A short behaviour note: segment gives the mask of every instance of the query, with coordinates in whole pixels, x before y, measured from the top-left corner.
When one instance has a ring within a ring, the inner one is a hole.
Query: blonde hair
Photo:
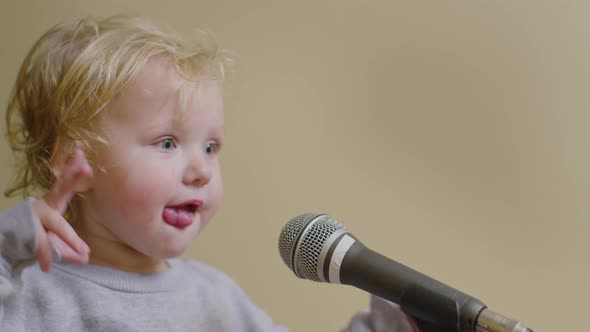
[[[77,142],[88,152],[95,143],[104,141],[93,128],[92,121],[135,77],[150,57],[157,55],[166,56],[176,67],[186,82],[179,87],[182,95],[201,76],[223,80],[225,66],[230,59],[220,51],[211,35],[200,30],[195,39],[185,40],[175,33],[161,30],[146,19],[125,15],[118,15],[100,20],[89,18],[78,19],[53,27],[36,42],[23,61],[8,103],[6,116],[8,141],[12,150],[20,159],[16,180],[5,192],[5,197],[13,196],[19,192],[26,196],[49,189],[56,179],[52,166],[53,159],[65,149],[66,153],[73,148],[62,146],[64,142]]]

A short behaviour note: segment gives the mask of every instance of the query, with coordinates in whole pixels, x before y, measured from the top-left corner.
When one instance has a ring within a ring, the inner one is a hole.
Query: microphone
[[[534,332],[519,321],[505,317],[488,309],[481,301],[388,258],[366,247],[339,222],[325,214],[302,214],[289,221],[283,228],[279,237],[278,246],[282,260],[294,273],[297,277],[314,281],[350,285],[400,305],[403,311],[417,320],[421,332]]]

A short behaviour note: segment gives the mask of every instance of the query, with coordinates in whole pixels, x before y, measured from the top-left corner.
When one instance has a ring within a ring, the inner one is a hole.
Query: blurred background
[[[211,1],[147,1],[1,0],[0,9],[0,99],[4,118],[6,101],[22,59],[35,40],[52,25],[74,16],[106,16],[122,12],[140,14],[187,34],[196,26],[214,31],[221,45],[237,54],[237,64],[226,82],[226,145],[222,154],[226,198],[220,214],[195,241],[186,256],[206,262],[232,275],[256,303],[280,323],[290,326],[293,331],[336,331],[346,325],[353,313],[368,307],[368,294],[350,287],[299,280],[282,264],[277,247],[278,236],[284,224],[299,213],[324,212],[338,219],[370,248],[476,297],[496,311],[521,320],[537,331],[583,330],[589,289],[589,253],[590,135],[590,37],[590,2],[581,0],[461,1],[308,1]],[[14,175],[12,156],[3,137],[0,144],[0,186],[4,190]],[[0,208],[10,207],[18,201],[1,197]],[[4,119],[0,128],[5,133]]]

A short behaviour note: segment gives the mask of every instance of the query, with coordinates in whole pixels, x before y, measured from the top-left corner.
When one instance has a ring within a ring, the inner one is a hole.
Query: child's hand
[[[86,160],[84,154],[80,149],[76,149],[69,157],[61,170],[56,182],[50,191],[41,199],[35,201],[33,208],[40,222],[37,232],[37,257],[42,270],[46,272],[50,270],[52,258],[52,245],[61,255],[62,259],[77,263],[84,264],[88,262],[90,249],[86,243],[79,237],[71,226],[62,216],[69,202],[74,195],[77,188],[84,184],[92,174],[92,170]]]

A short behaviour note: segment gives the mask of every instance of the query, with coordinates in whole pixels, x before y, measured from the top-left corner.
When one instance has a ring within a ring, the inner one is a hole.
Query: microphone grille
[[[342,224],[338,223],[335,219],[323,214],[303,214],[294,218],[285,225],[279,237],[279,249],[282,260],[299,278],[321,281],[318,276],[317,267],[321,251],[327,239],[336,231],[345,228]]]
[[[297,216],[289,221],[283,228],[279,237],[279,251],[282,259],[285,264],[291,269],[293,269],[292,262],[292,255],[295,248],[297,239],[307,223],[314,218],[316,214],[309,213]]]

